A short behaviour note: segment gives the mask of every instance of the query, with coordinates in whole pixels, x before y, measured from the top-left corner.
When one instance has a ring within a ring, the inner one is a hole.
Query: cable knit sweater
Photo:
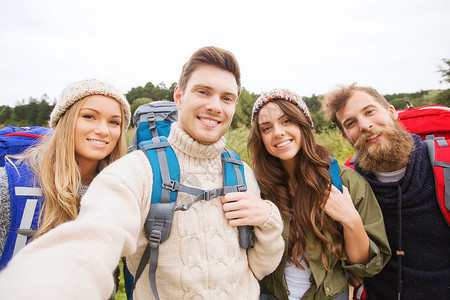
[[[107,299],[113,287],[112,272],[121,256],[126,256],[129,269],[134,275],[147,242],[142,229],[150,207],[152,187],[152,169],[143,151],[135,151],[123,157],[103,170],[94,180],[82,200],[80,213],[77,220],[63,224],[31,243],[12,259],[9,265],[0,275],[0,295],[6,299]],[[255,227],[256,244],[248,252],[239,247],[237,228],[229,225],[224,215],[220,197],[208,201],[200,201],[184,212],[175,212],[170,238],[160,246],[158,266],[156,274],[158,291],[161,299],[258,299],[259,287],[257,280],[272,272],[280,261],[284,248],[284,243],[281,236],[282,222],[278,209],[272,203],[272,212],[269,218],[263,225]],[[195,141],[174,123],[168,139],[175,151],[181,167],[181,183],[205,189],[223,186],[223,170],[220,155],[225,143],[223,138],[213,145],[204,145]],[[136,286],[134,299],[153,299],[148,279],[148,264]],[[245,172],[248,189],[259,196],[259,187],[250,169],[246,164]],[[177,201],[192,201],[191,196],[181,194]]]

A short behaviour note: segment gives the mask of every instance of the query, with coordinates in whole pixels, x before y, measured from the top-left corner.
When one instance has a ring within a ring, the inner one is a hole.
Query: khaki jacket
[[[306,253],[312,273],[310,278],[311,286],[309,290],[305,293],[302,299],[334,299],[346,290],[348,286],[346,271],[352,272],[354,274],[361,277],[371,277],[380,272],[391,256],[391,252],[385,230],[382,213],[375,196],[370,186],[358,173],[351,169],[344,166],[340,166],[340,173],[342,182],[349,190],[355,206],[361,217],[370,241],[369,251],[370,259],[366,265],[358,264],[351,264],[347,261],[338,261],[335,256],[331,254],[331,247],[329,252],[328,259],[331,270],[330,272],[323,267],[321,257],[321,252],[319,247],[314,247],[315,241],[315,237],[311,230],[307,234],[307,240]],[[272,273],[266,276],[260,283],[263,288],[280,300],[288,300],[288,291],[284,273],[285,268],[288,257],[288,239],[290,222],[288,216],[282,215],[284,228],[282,235],[285,242],[285,250],[282,260],[276,270]]]

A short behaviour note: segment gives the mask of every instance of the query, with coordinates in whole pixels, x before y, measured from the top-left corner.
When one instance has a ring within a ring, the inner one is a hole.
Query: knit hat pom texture
[[[298,107],[301,111],[310,124],[312,129],[314,128],[313,122],[309,111],[307,106],[305,102],[295,93],[286,89],[274,89],[270,91],[261,95],[255,102],[252,113],[252,117],[251,122],[253,123],[257,115],[263,106],[268,103],[278,100],[285,100],[290,102]]]

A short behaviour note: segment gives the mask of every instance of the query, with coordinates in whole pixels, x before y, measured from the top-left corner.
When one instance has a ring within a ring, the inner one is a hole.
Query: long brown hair
[[[312,231],[316,237],[315,246],[321,248],[322,263],[326,269],[330,270],[327,255],[330,251],[339,259],[344,259],[342,251],[343,237],[336,225],[335,221],[324,212],[324,207],[328,198],[330,185],[329,164],[329,151],[323,146],[316,144],[311,126],[302,113],[296,106],[285,100],[272,101],[278,105],[290,121],[299,125],[301,132],[301,148],[295,157],[296,163],[295,178],[290,178],[298,184],[292,195],[289,183],[289,175],[282,165],[280,159],[273,156],[267,151],[263,143],[258,124],[259,114],[254,120],[248,142],[248,149],[255,174],[262,187],[263,193],[276,204],[282,213],[290,218],[289,242],[288,246],[289,260],[299,268],[304,269],[300,263],[299,256],[309,265],[305,250],[308,231]]]
[[[39,237],[58,225],[74,219],[78,216],[81,198],[79,193],[79,189],[81,185],[81,177],[79,167],[75,155],[74,135],[77,118],[81,108],[86,98],[73,104],[60,119],[51,138],[30,150],[24,157],[29,158],[31,166],[36,175],[38,183],[43,191],[44,197],[44,205],[40,215],[40,225],[34,238]],[[98,170],[100,170],[119,158],[126,153],[125,128],[127,122],[122,122],[121,129],[121,134],[116,146],[110,154],[99,162]],[[124,113],[122,109],[122,120],[124,117]]]

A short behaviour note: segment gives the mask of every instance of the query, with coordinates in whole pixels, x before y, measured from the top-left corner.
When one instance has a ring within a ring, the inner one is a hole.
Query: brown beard
[[[410,160],[411,154],[414,148],[414,143],[410,134],[408,134],[394,119],[394,125],[390,127],[390,125],[377,128],[361,135],[355,143],[354,146],[357,156],[356,161],[360,168],[370,173],[389,172],[395,171],[407,166]],[[367,138],[374,134],[383,134],[383,140],[373,144],[367,143]]]

